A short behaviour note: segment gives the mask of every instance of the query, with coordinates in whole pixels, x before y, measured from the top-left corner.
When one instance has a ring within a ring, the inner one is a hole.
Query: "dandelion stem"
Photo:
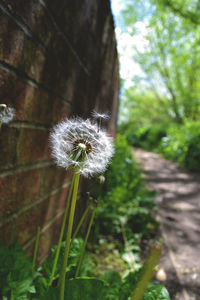
[[[83,214],[79,222],[79,224],[78,224],[76,229],[72,237],[72,239],[71,244],[76,237],[83,222],[88,212],[90,205],[88,205]]]
[[[66,244],[64,254],[63,263],[59,280],[60,290],[60,300],[64,300],[65,283],[66,273],[67,264],[68,262],[69,252],[71,240],[72,229],[74,217],[76,202],[78,190],[79,181],[80,177],[80,172],[77,172],[77,170],[75,170],[74,179],[74,185],[70,211],[68,229],[67,227]]]
[[[89,223],[86,235],[83,246],[82,246],[80,258],[78,264],[75,275],[75,279],[79,274],[82,263],[85,250],[85,249],[88,239],[91,229],[91,227],[93,223],[94,217],[96,212],[97,206],[94,207],[96,208],[94,208],[91,216],[90,223]]]
[[[35,245],[33,259],[32,265],[32,269],[34,269],[36,264],[37,255],[39,246],[40,232],[40,228],[38,225],[37,231]]]
[[[139,300],[143,299],[143,296],[148,284],[152,278],[154,273],[154,269],[155,267],[159,262],[160,257],[162,248],[161,245],[157,244],[159,245],[155,245],[151,252],[150,256],[147,262],[146,267],[140,281],[138,283],[132,296],[131,300]]]
[[[74,183],[75,178],[75,174],[74,172],[70,186],[66,203],[66,206],[63,218],[62,225],[59,238],[58,245],[56,250],[56,254],[54,260],[52,270],[50,277],[49,286],[51,286],[52,282],[53,282],[56,269],[58,259],[60,252],[62,242],[64,233],[65,226],[70,204],[70,201],[72,194]]]

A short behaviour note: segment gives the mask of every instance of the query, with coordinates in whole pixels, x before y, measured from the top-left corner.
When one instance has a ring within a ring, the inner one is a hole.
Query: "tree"
[[[122,17],[126,26],[133,36],[137,31],[138,22],[142,22],[146,24],[146,32],[144,37],[146,41],[145,46],[142,50],[138,49],[137,44],[134,51],[133,59],[139,63],[144,73],[143,77],[134,78],[134,83],[137,78],[137,90],[135,87],[135,91],[138,100],[138,92],[139,86],[142,92],[145,86],[148,93],[151,89],[151,99],[154,94],[154,100],[158,105],[162,106],[167,118],[172,118],[179,124],[186,118],[195,120],[199,118],[200,106],[200,53],[199,48],[200,28],[197,23],[191,21],[189,17],[184,17],[183,14],[176,12],[172,7],[178,8],[181,12],[195,14],[194,8],[199,6],[199,1],[192,0],[188,1],[181,0],[176,2],[171,0],[153,1],[147,0],[143,1],[132,0],[134,1],[127,1],[127,6],[122,12]],[[133,87],[132,89],[131,96],[134,102],[136,98],[133,95]],[[200,13],[198,9],[194,18]],[[141,92],[141,99],[145,93]],[[130,101],[130,94],[127,94]],[[187,5],[183,4],[187,1]]]

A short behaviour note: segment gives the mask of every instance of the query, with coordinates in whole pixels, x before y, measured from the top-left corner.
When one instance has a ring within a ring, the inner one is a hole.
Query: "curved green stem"
[[[35,267],[37,256],[39,246],[40,232],[40,228],[38,225],[37,231],[35,245],[33,259],[32,265],[32,269],[36,268]]]
[[[142,276],[140,280],[137,284],[134,292],[131,298],[131,300],[140,300],[142,299],[146,289],[153,276],[155,267],[159,262],[161,254],[162,247],[158,244],[159,245],[155,245],[151,252],[150,256],[146,264],[146,267]]]
[[[72,237],[72,239],[71,244],[76,237],[83,222],[86,217],[87,214],[89,209],[90,205],[88,205],[83,214],[75,231]]]
[[[64,254],[63,263],[59,280],[60,290],[60,300],[64,300],[65,281],[66,275],[66,269],[68,261],[70,247],[72,230],[73,223],[75,210],[77,196],[78,190],[79,181],[80,177],[80,173],[75,170],[74,179],[74,186],[71,204],[70,214],[69,218],[69,222],[67,230],[66,243]]]
[[[90,222],[88,226],[88,228],[84,242],[83,247],[82,245],[81,253],[78,265],[76,270],[75,277],[76,278],[79,274],[83,259],[85,249],[88,239],[91,229],[91,227],[93,223],[94,217],[96,212],[97,206],[96,206],[93,211],[91,217]]]
[[[50,277],[49,286],[51,286],[52,282],[53,282],[56,269],[57,263],[59,257],[62,241],[67,218],[70,202],[70,201],[72,194],[74,184],[75,174],[74,174],[72,178],[68,195],[66,205],[65,212],[63,218],[62,225],[59,238],[58,245],[56,250],[56,254],[54,260],[52,270]]]

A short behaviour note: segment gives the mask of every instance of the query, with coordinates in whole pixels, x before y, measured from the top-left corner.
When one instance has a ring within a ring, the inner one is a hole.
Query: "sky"
[[[137,75],[143,77],[144,75],[139,65],[135,63],[132,57],[134,53],[134,47],[136,46],[141,52],[143,48],[144,49],[146,42],[143,36],[146,32],[145,24],[141,22],[137,22],[136,25],[138,30],[138,34],[134,34],[134,37],[128,33],[128,27],[126,33],[122,32],[121,28],[119,26],[118,18],[120,10],[124,9],[124,1],[118,0],[111,0],[111,6],[115,21],[115,29],[117,41],[117,46],[119,55],[120,65],[120,77],[126,81],[124,85],[125,89],[133,85],[133,76]]]

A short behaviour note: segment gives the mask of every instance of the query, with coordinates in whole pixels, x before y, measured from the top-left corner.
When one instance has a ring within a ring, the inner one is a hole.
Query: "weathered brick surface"
[[[0,210],[0,217],[8,216],[21,208],[25,205],[33,201],[38,198],[41,194],[40,186],[41,174],[42,169],[34,169],[36,170],[31,170],[23,172],[20,172],[17,174],[10,175],[0,178],[0,189],[1,193]]]
[[[17,154],[17,163],[20,165],[31,163],[42,160],[49,159],[50,159],[49,135],[49,131],[45,130],[22,128],[19,135],[18,139]]]
[[[5,9],[12,15],[17,16],[18,20],[20,21],[28,27],[29,31],[33,33],[34,37],[36,37],[46,45],[48,45],[48,42],[50,37],[52,33],[53,26],[45,12],[44,8],[43,7],[40,2],[41,1],[28,1],[24,2],[23,0],[14,1],[16,0],[8,0],[3,3]]]
[[[50,252],[50,250],[51,246],[57,244],[59,235],[59,229],[61,225],[62,221],[62,217],[56,219],[55,220],[42,234],[40,240],[40,246],[38,256],[38,262],[40,262],[44,260]],[[32,251],[32,256],[33,254],[33,250]],[[33,247],[31,248],[33,249]]]
[[[52,243],[57,242],[62,212],[66,199],[68,184],[71,175],[63,169],[56,167],[53,163],[50,155],[49,142],[49,135],[51,127],[63,119],[72,115],[78,115],[84,118],[89,116],[93,108],[101,112],[110,111],[111,119],[108,125],[109,132],[114,135],[116,130],[119,85],[118,70],[118,62],[113,21],[109,0],[102,1],[94,0],[62,0],[58,3],[50,0],[37,1],[33,0],[24,1],[4,0],[0,6],[0,102],[5,103],[15,108],[16,115],[13,121],[8,125],[3,125],[0,132],[0,237],[7,246],[16,239],[23,245],[28,253],[32,256],[33,242],[38,225],[42,226],[42,232],[39,256],[39,262],[48,254]],[[84,208],[84,202],[79,199],[78,204],[77,217]]]
[[[1,131],[0,138],[0,169],[9,168],[15,165],[16,165],[16,150],[19,132],[19,130],[15,128],[10,128],[6,126],[3,126]],[[0,198],[1,200],[1,195]]]
[[[31,208],[24,213],[18,218],[17,225],[16,225],[19,232],[18,239],[18,241],[22,244],[24,244],[29,238],[35,234],[37,230],[37,226],[40,225],[42,229],[45,225],[48,220],[49,222],[51,218],[63,210],[66,201],[68,189],[68,187],[67,187],[60,190],[54,195],[48,197],[44,200],[35,206]]]
[[[1,103],[5,103],[13,106],[16,110],[16,120],[23,121],[33,122],[37,124],[51,125],[51,124],[59,122],[62,118],[68,116],[71,109],[69,104],[59,99],[54,95],[49,94],[45,91],[31,85],[17,76],[5,71],[0,68],[0,95]],[[68,81],[67,86],[72,85],[72,81]],[[66,92],[66,96],[67,95],[72,92]]]
[[[15,242],[17,238],[16,224],[15,220],[11,220],[10,222],[2,226],[1,225],[0,232],[0,239],[2,243],[6,246],[8,246]]]
[[[59,187],[66,182],[67,182],[70,180],[69,176],[70,174],[63,168],[58,168],[57,166],[53,165],[45,168],[44,167],[41,173],[42,177],[41,188],[42,194],[46,194],[49,190],[58,188]],[[56,173],[56,177],[55,175]]]

